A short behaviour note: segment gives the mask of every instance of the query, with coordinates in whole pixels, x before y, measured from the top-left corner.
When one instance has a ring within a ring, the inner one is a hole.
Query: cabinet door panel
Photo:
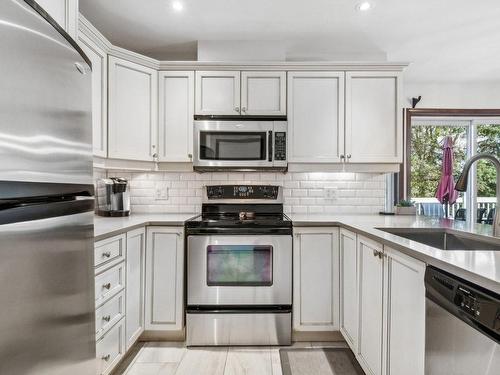
[[[373,253],[382,251],[382,246],[361,236],[358,236],[358,246],[360,259],[359,276],[359,281],[360,285],[359,292],[359,312],[360,316],[359,337],[358,352],[361,365],[367,374],[382,375],[383,335],[383,296],[384,280],[383,276],[384,264],[383,259]]]
[[[196,90],[195,111],[197,115],[240,115],[240,71],[214,71],[210,72],[196,71]]]
[[[387,333],[388,337],[387,366],[387,375],[403,374],[408,375],[424,375],[425,349],[425,286],[424,282],[425,264],[387,247],[385,249],[388,256],[386,271],[387,277],[388,302],[387,311]]]
[[[157,71],[137,64],[113,57],[109,57],[109,152],[109,157],[114,158],[134,160],[153,161],[153,154],[157,153],[156,147],[157,129],[157,82]]]
[[[159,100],[159,142],[160,152],[159,157],[160,161],[173,162],[190,162],[192,158],[193,130],[194,102],[194,72],[188,71],[186,72],[160,72],[159,81],[160,85]]]
[[[339,291],[338,262],[338,227],[333,229],[297,230],[294,245],[294,329],[302,331],[327,331],[338,330]]]
[[[183,272],[184,262],[182,232],[183,228],[172,228],[150,227],[147,232],[146,281],[146,330],[178,330],[182,329],[183,319]]]
[[[352,156],[347,161],[365,163],[398,163],[402,161],[402,114],[400,101],[401,89],[401,73],[365,72],[348,72],[346,78],[346,154]]]
[[[127,233],[126,260],[127,269],[126,272],[126,346],[127,350],[134,344],[144,330],[144,304],[145,282],[145,229],[141,228]]]
[[[340,233],[340,278],[341,292],[340,299],[341,303],[340,320],[340,329],[351,348],[356,353],[357,349],[359,317],[358,312],[358,259],[356,234],[341,228]]]
[[[108,131],[107,124],[107,75],[108,71],[107,60],[107,54],[93,43],[83,34],[79,36],[79,44],[83,50],[92,62],[92,118],[93,140],[93,154],[100,157],[107,157],[107,135]]]
[[[242,72],[241,75],[241,113],[244,115],[286,115],[286,72]]]
[[[344,72],[290,72],[288,76],[288,96],[289,158],[289,162],[308,162],[312,163],[333,162],[341,162],[341,156],[344,152]]]

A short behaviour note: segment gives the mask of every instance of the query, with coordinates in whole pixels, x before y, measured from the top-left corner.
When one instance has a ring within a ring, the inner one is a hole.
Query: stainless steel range
[[[291,345],[292,277],[292,223],[283,212],[283,203],[281,186],[226,185],[222,186],[206,186],[201,216],[186,222],[187,252],[187,344],[191,346],[201,345]]]

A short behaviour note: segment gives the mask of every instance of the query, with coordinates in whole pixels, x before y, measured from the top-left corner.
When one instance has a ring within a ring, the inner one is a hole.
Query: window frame
[[[469,121],[467,153],[469,158],[477,153],[477,125],[484,122],[487,119],[493,123],[500,123],[500,109],[460,109],[406,108],[405,111],[404,144],[404,161],[400,168],[399,179],[399,199],[408,199],[411,195],[410,173],[411,169],[411,130],[413,125],[417,120],[430,119],[436,120],[465,121]],[[471,184],[468,190],[466,199],[473,208],[477,205],[477,196],[471,192],[476,192],[476,175],[477,177],[476,164],[472,169]],[[475,210],[467,210],[467,219],[473,223],[476,219],[476,214]]]

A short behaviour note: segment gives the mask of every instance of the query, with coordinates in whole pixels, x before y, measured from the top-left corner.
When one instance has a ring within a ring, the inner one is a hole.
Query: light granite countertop
[[[426,263],[442,269],[500,294],[500,251],[450,251],[442,250],[382,231],[376,228],[447,228],[491,237],[492,227],[488,225],[474,224],[470,225],[465,222],[456,222],[452,220],[410,216],[351,215],[319,214],[290,214],[294,227],[303,227],[336,226],[343,227],[363,235]],[[126,231],[147,225],[182,226],[186,220],[198,214],[194,213],[184,213],[182,214],[133,214],[129,217],[123,218],[107,218],[96,216],[94,222],[95,241],[126,232]]]
[[[126,232],[133,229],[148,225],[175,226],[183,226],[185,221],[199,214],[196,213],[162,214],[141,214],[133,214],[127,217],[108,217],[94,216],[94,240],[97,241],[116,235]]]

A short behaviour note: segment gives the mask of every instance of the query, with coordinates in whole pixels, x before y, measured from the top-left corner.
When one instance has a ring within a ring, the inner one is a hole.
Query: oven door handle
[[[268,134],[268,161],[271,162],[273,161],[273,131],[269,131]]]

